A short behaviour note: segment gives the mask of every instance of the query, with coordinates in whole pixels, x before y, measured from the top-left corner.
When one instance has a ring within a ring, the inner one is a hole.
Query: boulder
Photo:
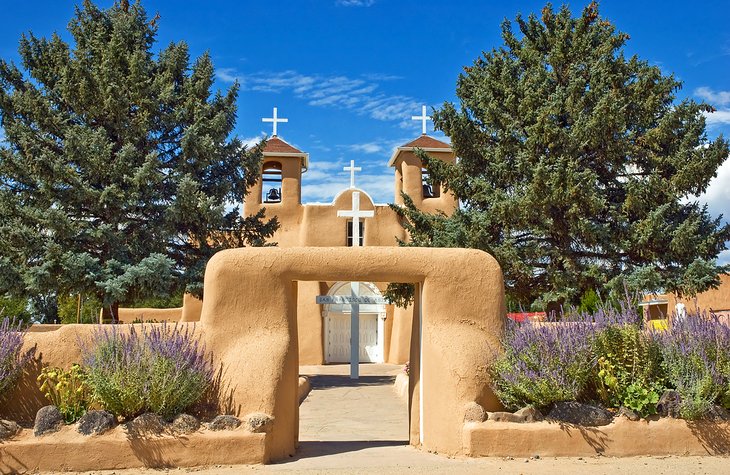
[[[163,420],[159,415],[152,413],[145,413],[135,418],[124,426],[129,434],[135,436],[150,435],[158,435],[165,431],[165,425]]]
[[[660,398],[656,406],[658,414],[665,417],[679,418],[680,416],[681,397],[677,391],[673,390],[666,390]]]
[[[523,422],[529,423],[543,421],[544,417],[541,412],[537,409],[531,406],[527,406],[515,412],[515,414],[523,418]]]
[[[200,427],[200,421],[195,417],[191,415],[187,414],[180,414],[176,416],[171,425],[171,429],[173,433],[178,434],[188,434],[197,431]]]
[[[499,422],[525,423],[541,421],[543,417],[539,410],[528,406],[513,413],[507,412],[491,412],[487,413],[487,418],[492,421]]]
[[[12,437],[16,435],[21,429],[17,423],[13,421],[4,420],[0,420],[0,440],[4,440]]]
[[[487,414],[483,407],[479,404],[475,402],[468,402],[465,407],[464,422],[484,422],[487,418]]]
[[[253,413],[246,415],[243,421],[244,428],[250,432],[257,433],[268,432],[273,424],[273,417],[267,414],[263,413]]]
[[[214,431],[227,430],[231,430],[235,429],[241,425],[241,421],[237,417],[230,415],[218,415],[211,421],[209,425],[209,429]]]
[[[82,416],[79,420],[77,429],[79,433],[89,436],[90,435],[99,435],[109,430],[114,427],[115,421],[114,415],[106,411],[100,410],[91,410]]]
[[[37,412],[34,425],[34,436],[40,436],[49,433],[53,433],[59,431],[63,425],[63,418],[58,408],[52,405],[48,405],[43,407]]]
[[[640,417],[638,413],[637,413],[633,410],[624,406],[621,406],[617,414],[617,417],[624,417],[630,420],[631,421],[636,421],[640,420]]]
[[[573,401],[556,402],[548,415],[549,418],[559,421],[584,426],[601,426],[610,424],[613,420],[613,415],[608,411],[600,407]]]
[[[488,412],[487,415],[488,420],[498,422],[503,422],[520,423],[524,422],[524,417],[520,416],[513,413],[501,411],[494,412]]]

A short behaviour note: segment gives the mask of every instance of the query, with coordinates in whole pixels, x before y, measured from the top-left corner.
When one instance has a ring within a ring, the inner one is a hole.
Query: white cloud
[[[720,253],[717,260],[719,265],[730,265],[730,248],[729,250],[725,250]]]
[[[368,142],[370,143],[354,144],[347,146],[348,150],[355,152],[359,152],[369,154],[373,154],[383,152],[384,148],[382,144],[374,142]]]
[[[715,106],[722,106],[730,104],[730,91],[715,91],[708,87],[701,87],[694,90],[694,95],[703,99]]]
[[[706,123],[709,125],[717,125],[730,124],[730,109],[725,109],[721,110],[717,110],[714,112],[703,113],[706,119]]]
[[[711,215],[716,216],[723,213],[725,221],[730,220],[730,159],[728,159],[718,168],[717,175],[710,183],[705,193],[699,197],[699,201],[707,202]]]
[[[336,5],[348,7],[354,6],[355,7],[367,7],[372,6],[375,2],[375,0],[336,0]]]
[[[278,93],[288,91],[305,100],[309,105],[321,107],[330,107],[349,110],[361,115],[366,115],[374,119],[383,121],[402,120],[409,120],[411,116],[420,110],[422,103],[414,98],[403,95],[392,95],[379,91],[379,81],[390,80],[391,78],[374,79],[372,75],[361,78],[352,78],[345,76],[327,76],[319,74],[304,74],[291,70],[275,72],[262,71],[248,74],[240,74],[230,67],[216,70],[216,77],[223,82],[239,81],[243,90]]]
[[[258,144],[262,139],[266,137],[266,135],[264,132],[260,132],[259,134],[253,137],[243,138],[242,137],[241,141],[248,149]]]

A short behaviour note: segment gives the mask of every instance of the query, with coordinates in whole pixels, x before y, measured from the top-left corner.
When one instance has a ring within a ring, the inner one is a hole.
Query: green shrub
[[[207,356],[205,350],[189,328],[176,325],[172,327],[163,325],[143,326],[140,333],[130,324],[128,333],[121,332],[119,325],[96,332],[89,348],[84,350],[84,360],[89,369],[89,382],[95,396],[106,409],[116,415],[129,418],[149,411],[169,419],[199,400],[213,381],[213,369],[211,360]]]
[[[51,403],[58,408],[67,424],[75,422],[85,414],[91,402],[92,394],[87,382],[87,373],[79,364],[73,364],[68,370],[47,367],[43,369],[37,379],[41,391]]]
[[[596,333],[593,345],[597,364],[593,379],[597,394],[602,403],[609,407],[625,406],[644,416],[655,413],[658,400],[664,389],[664,378],[661,366],[661,351],[658,342],[639,328],[638,324],[630,323],[609,324]]]

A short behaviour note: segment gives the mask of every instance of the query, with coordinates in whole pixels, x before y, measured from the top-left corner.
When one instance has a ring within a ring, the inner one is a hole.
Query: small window
[[[440,196],[440,184],[436,182],[431,185],[429,182],[429,174],[428,170],[424,168],[422,171],[422,191],[423,198],[436,198]]]
[[[347,221],[347,246],[352,248],[353,244],[353,221]],[[364,222],[360,220],[359,225],[359,245],[360,247],[364,246]]]
[[[282,173],[282,168],[280,163],[273,162],[269,162],[264,165],[262,173],[262,202],[267,203],[277,203],[281,202]]]

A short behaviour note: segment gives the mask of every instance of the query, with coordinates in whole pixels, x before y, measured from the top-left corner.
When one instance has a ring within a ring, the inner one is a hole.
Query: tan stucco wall
[[[510,457],[530,457],[538,453],[541,457],[580,456],[588,457],[599,455],[625,457],[633,456],[702,455],[727,455],[730,451],[728,436],[730,432],[730,423],[710,421],[688,421],[670,418],[661,418],[657,420],[641,420],[636,422],[620,417],[607,426],[595,427],[583,427],[555,422],[515,423],[487,421],[480,423],[466,423],[464,429],[464,454],[471,456]]]
[[[131,323],[137,321],[149,322],[153,321],[158,322],[176,322],[180,321],[183,313],[183,307],[178,308],[119,308],[118,313],[118,318],[121,323]]]
[[[423,313],[421,348],[416,334],[412,336],[411,350],[423,358],[423,382],[419,380],[417,367],[410,391],[423,383],[424,393],[423,447],[443,453],[459,453],[462,449],[462,429],[465,403],[476,401],[491,411],[500,405],[489,388],[486,368],[490,359],[488,347],[497,348],[503,331],[505,310],[501,272],[495,260],[483,252],[473,250],[401,248],[392,247],[340,248],[246,248],[219,252],[208,264],[205,284],[206,292],[201,323],[207,341],[232,377],[232,400],[240,413],[262,412],[274,415],[275,422],[267,440],[274,460],[293,454],[298,427],[298,341],[296,315],[297,302],[295,281],[324,281],[420,282]],[[411,417],[411,428],[418,431],[419,417]]]
[[[645,301],[655,300],[663,303],[649,305],[644,314],[646,318],[667,318],[671,319],[676,307],[677,303],[683,303],[687,312],[692,313],[697,311],[704,312],[713,312],[725,321],[730,322],[730,275],[723,273],[720,277],[720,286],[716,289],[712,289],[698,294],[694,297],[686,298],[680,298],[675,294],[648,295],[645,299]],[[663,312],[664,316],[660,317]]]

